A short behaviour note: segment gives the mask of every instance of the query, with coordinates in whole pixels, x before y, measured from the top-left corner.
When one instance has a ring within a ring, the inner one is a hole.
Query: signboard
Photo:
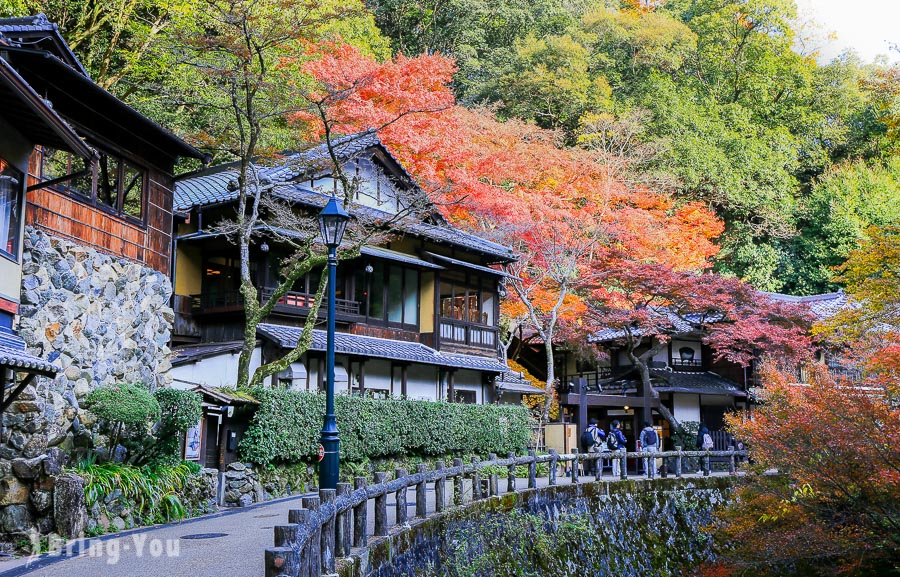
[[[318,448],[318,461],[322,461],[324,459],[325,451],[324,446],[320,444]]]
[[[191,461],[200,461],[201,433],[201,422],[195,426],[188,429],[185,434],[185,440],[184,459]]]

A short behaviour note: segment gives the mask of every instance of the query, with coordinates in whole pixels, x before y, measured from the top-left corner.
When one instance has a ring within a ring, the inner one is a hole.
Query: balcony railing
[[[196,314],[212,313],[239,310],[243,309],[244,300],[239,291],[222,291],[224,292],[204,293],[191,296],[192,304],[192,312]],[[292,291],[284,294],[278,301],[275,308],[276,311],[291,314],[303,314],[307,312],[314,302],[316,295]],[[342,299],[336,299],[336,314],[341,315],[360,315],[359,302]],[[274,288],[264,288],[259,290],[260,303],[266,302],[274,293]]]
[[[243,298],[239,291],[218,291],[213,292],[191,295],[191,307],[193,313],[216,312],[220,312],[232,310],[239,310],[243,308]]]
[[[702,360],[698,359],[691,359],[671,358],[669,365],[673,371],[680,372],[700,372],[704,370]]]
[[[299,312],[308,310],[313,304],[315,300],[315,294],[296,292],[286,292],[278,301],[276,305],[276,310],[286,312],[293,310]],[[360,302],[342,299],[336,299],[336,313],[347,315],[360,315]],[[260,291],[261,302],[265,302],[274,294],[274,289],[270,288],[265,288]]]
[[[441,318],[439,334],[442,342],[489,349],[496,349],[497,345],[497,328],[477,325],[460,321]]]

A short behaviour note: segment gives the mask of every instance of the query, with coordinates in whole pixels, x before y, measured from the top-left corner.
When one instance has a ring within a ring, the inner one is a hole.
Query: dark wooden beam
[[[31,384],[31,383],[37,375],[34,373],[30,373],[27,377],[18,384],[9,395],[0,402],[0,414],[6,410],[9,406],[27,386]],[[6,377],[3,378],[3,386],[5,390]],[[15,377],[13,375],[13,383]],[[5,367],[4,372],[7,370]]]

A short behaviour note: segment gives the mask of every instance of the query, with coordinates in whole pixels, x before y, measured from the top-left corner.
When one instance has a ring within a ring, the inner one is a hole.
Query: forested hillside
[[[560,184],[602,170],[605,179],[631,192],[666,197],[670,212],[685,207],[707,206],[725,225],[714,260],[716,270],[745,279],[761,289],[806,294],[832,289],[833,270],[863,238],[866,227],[896,225],[900,216],[898,141],[900,72],[896,66],[863,63],[849,53],[827,64],[818,63],[797,23],[795,5],[789,0],[669,0],[665,2],[520,0],[369,0],[366,5],[344,0],[309,3],[261,1],[274,19],[289,5],[297,21],[291,41],[301,43],[310,61],[342,51],[328,73],[350,65],[361,76],[378,67],[399,67],[394,85],[375,87],[381,99],[416,90],[442,95],[451,111],[422,116],[386,132],[426,187],[466,199],[453,210],[455,217],[489,230],[497,224],[484,219],[517,212],[524,189],[558,197]],[[61,29],[97,82],[172,129],[206,147],[227,149],[217,128],[215,84],[198,81],[198,67],[188,66],[183,45],[202,31],[206,2],[159,0],[7,0],[1,15],[45,12]],[[512,159],[494,156],[493,146],[505,147],[513,155],[561,159],[552,170],[570,172],[553,183],[527,182],[527,173],[493,174],[494,162],[512,167]],[[266,143],[274,150],[296,147],[299,126],[274,121]],[[519,196],[477,195],[487,184],[519,190]],[[358,113],[347,129],[378,123],[378,118]],[[451,148],[446,141],[447,121],[458,130]],[[310,68],[297,74],[298,83],[316,72]],[[491,134],[491,142],[479,141],[475,134]]]

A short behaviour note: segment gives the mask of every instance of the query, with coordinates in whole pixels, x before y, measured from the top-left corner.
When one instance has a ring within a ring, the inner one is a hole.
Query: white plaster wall
[[[407,375],[407,391],[408,397],[412,399],[429,400],[433,401],[437,399],[437,367],[429,365],[412,365],[408,368]]]
[[[701,356],[702,352],[701,343],[696,341],[674,340],[673,338],[672,345],[672,356],[677,359],[679,358],[679,350],[683,347],[689,347],[694,350],[694,360],[702,360]]]
[[[668,350],[668,345],[665,345],[662,349],[654,355],[653,360],[654,361],[665,363],[668,366],[669,355]],[[653,346],[658,345],[658,340],[654,338],[653,342]]]
[[[454,386],[456,390],[464,390],[475,391],[476,395],[476,404],[482,404],[484,401],[482,394],[482,378],[480,372],[468,370],[458,370],[455,375]]]
[[[374,389],[391,391],[391,366],[390,361],[375,359],[371,359],[366,362],[365,369],[365,387],[367,390]]]
[[[689,394],[673,393],[673,415],[679,422],[688,421],[693,421],[697,422],[701,421],[700,410],[699,395],[693,394]]]
[[[234,387],[237,379],[237,371],[239,354],[224,354],[199,360],[193,363],[172,367],[169,373],[173,379],[172,384],[173,388],[182,389],[190,389],[199,384],[212,387]],[[251,358],[250,373],[261,365],[261,348],[256,348]]]

